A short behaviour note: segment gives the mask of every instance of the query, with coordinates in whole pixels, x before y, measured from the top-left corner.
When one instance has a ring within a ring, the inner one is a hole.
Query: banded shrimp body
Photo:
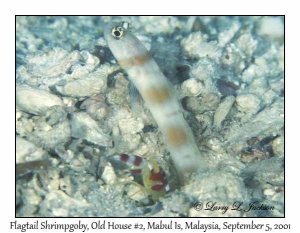
[[[128,182],[135,185],[138,187],[138,191],[135,193],[128,195],[132,197],[138,192],[142,192],[151,197],[153,201],[158,201],[160,197],[164,197],[166,193],[170,190],[168,183],[167,177],[165,172],[157,163],[154,159],[147,160],[139,156],[130,154],[119,154],[121,155],[108,156],[108,161],[112,164],[114,168],[123,171],[128,171],[134,178],[133,182]]]

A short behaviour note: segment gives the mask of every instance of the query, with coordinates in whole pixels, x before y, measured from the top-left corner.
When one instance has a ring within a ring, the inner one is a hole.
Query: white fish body
[[[204,165],[204,161],[195,142],[192,132],[185,120],[183,116],[182,111],[174,92],[167,79],[161,72],[159,67],[141,41],[140,41],[127,29],[128,23],[109,23],[104,25],[104,35],[110,49],[120,65],[128,74],[130,79],[138,90],[146,103],[164,136],[166,144],[169,150],[180,178],[181,185],[184,184],[184,174],[194,172]]]

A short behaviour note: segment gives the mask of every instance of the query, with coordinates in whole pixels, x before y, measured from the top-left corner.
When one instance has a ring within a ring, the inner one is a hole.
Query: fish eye
[[[122,38],[124,34],[124,30],[123,27],[117,26],[118,27],[114,27],[112,30],[112,36],[116,39],[120,39]]]
[[[129,30],[130,32],[131,28],[131,24],[127,22],[123,21],[124,22],[121,22],[120,26],[126,30]]]

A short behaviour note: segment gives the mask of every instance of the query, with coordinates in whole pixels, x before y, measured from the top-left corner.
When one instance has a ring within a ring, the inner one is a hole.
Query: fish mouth
[[[110,23],[103,23],[102,25],[104,37],[107,41],[108,37],[107,39],[108,36],[108,34],[110,27]]]

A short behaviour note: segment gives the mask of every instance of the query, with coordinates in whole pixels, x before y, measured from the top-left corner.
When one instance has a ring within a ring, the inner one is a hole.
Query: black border
[[[188,219],[212,219],[216,218],[227,219],[227,218],[232,219],[266,219],[271,218],[269,219],[280,218],[278,219],[286,218],[286,195],[285,197],[286,189],[286,169],[285,165],[286,163],[285,159],[286,159],[285,153],[286,145],[285,141],[286,137],[285,132],[286,119],[285,114],[285,105],[286,101],[284,92],[284,125],[283,123],[284,129],[284,216],[282,217],[150,217],[120,217],[36,217],[32,216],[26,217],[16,217],[16,184],[17,180],[16,169],[16,134],[14,139],[15,143],[15,162],[14,166],[15,170],[15,184],[14,188],[15,202],[15,214],[14,218],[17,219],[48,219],[64,218],[75,219],[86,219],[84,218],[93,219],[109,219],[122,218],[137,219],[141,218],[162,219],[177,219],[181,218]],[[17,52],[16,49],[17,30],[16,27],[16,18],[24,16],[24,17],[29,16],[42,16],[40,17],[49,16],[59,17],[66,16],[72,16],[76,17],[81,16],[93,16],[97,17],[108,16],[171,16],[169,15],[15,15],[15,112],[16,110],[16,62],[17,64],[16,57]],[[226,16],[257,16],[261,17],[268,16],[274,16],[283,17],[284,27],[284,37],[283,41],[284,47],[284,90],[286,89],[285,82],[286,61],[285,42],[286,30],[285,15],[171,15],[174,16],[219,16],[217,17]],[[16,131],[16,117],[15,119],[15,133]]]

